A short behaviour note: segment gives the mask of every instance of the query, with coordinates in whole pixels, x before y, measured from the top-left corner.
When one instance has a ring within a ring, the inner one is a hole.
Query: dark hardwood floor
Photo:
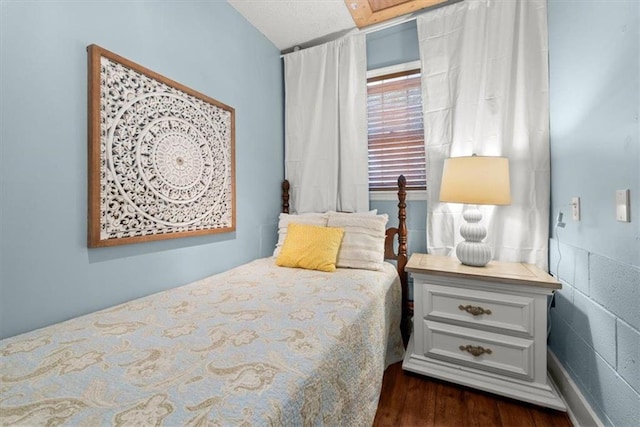
[[[402,371],[402,363],[396,363],[388,368],[384,375],[382,391],[374,426],[436,426],[521,427],[536,426],[571,427],[572,425],[566,413],[529,404],[441,381]]]

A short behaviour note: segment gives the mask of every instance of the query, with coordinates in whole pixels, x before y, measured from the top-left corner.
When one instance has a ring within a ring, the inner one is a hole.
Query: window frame
[[[417,60],[374,69],[368,70],[366,76],[367,80],[390,74],[401,73],[413,70],[421,70],[421,60]],[[397,200],[397,192],[392,190],[369,190],[369,199],[373,201],[393,201]],[[413,190],[407,189],[407,200],[427,200],[427,189]],[[425,154],[425,165],[426,163],[426,152]]]

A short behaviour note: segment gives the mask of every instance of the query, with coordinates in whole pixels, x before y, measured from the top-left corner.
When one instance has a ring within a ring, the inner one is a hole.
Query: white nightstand
[[[403,369],[517,399],[560,410],[566,410],[566,406],[547,378],[547,297],[562,286],[554,278],[535,266],[521,263],[490,262],[486,267],[471,267],[462,265],[456,258],[414,253],[405,268],[414,278],[414,324],[403,365]]]

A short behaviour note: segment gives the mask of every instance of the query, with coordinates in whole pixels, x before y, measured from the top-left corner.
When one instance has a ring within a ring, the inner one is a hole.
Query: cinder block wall
[[[640,425],[640,269],[561,242],[558,249],[558,240],[552,239],[550,243],[550,269],[554,275],[559,275],[563,288],[556,295],[555,307],[551,311],[551,329],[549,345],[604,423],[608,425],[625,426]],[[560,241],[564,238],[559,230]]]
[[[640,1],[548,0],[551,179],[551,213],[550,270],[558,274],[563,284],[551,313],[550,347],[606,425],[623,426],[640,426],[640,122]],[[631,194],[631,222],[615,221],[615,191],[627,188]],[[557,237],[553,232],[553,223],[559,210],[565,212],[566,227],[558,230],[561,258],[558,265]],[[571,220],[570,200],[580,196],[581,212],[580,221]]]

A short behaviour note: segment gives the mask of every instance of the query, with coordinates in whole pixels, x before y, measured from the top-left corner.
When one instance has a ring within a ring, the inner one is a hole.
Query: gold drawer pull
[[[464,346],[463,345],[459,346],[460,351],[465,351],[471,354],[476,357],[486,353],[487,354],[492,354],[492,350],[488,348],[486,348],[486,349],[481,346],[476,346],[468,345]]]
[[[465,305],[467,306],[459,305],[459,310],[468,312],[474,316],[485,314],[490,315],[493,313],[490,309],[485,309],[479,306]]]

